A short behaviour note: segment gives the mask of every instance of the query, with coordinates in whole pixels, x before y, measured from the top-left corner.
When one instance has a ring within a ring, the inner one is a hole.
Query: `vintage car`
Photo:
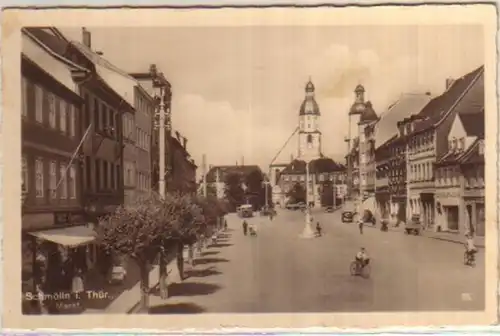
[[[341,218],[343,223],[351,223],[354,221],[354,217],[356,213],[354,210],[343,210],[341,216]]]
[[[406,222],[404,230],[405,234],[410,234],[419,235],[421,232],[422,228],[422,224],[420,220],[420,215],[416,214],[414,214],[409,221]]]

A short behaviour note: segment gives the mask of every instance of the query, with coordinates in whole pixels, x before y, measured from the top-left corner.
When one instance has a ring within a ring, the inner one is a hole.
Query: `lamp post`
[[[268,208],[268,185],[271,183],[268,181],[264,181],[263,183],[264,187],[265,197],[265,207]]]
[[[316,237],[315,236],[314,232],[312,229],[311,222],[311,218],[309,196],[310,189],[309,186],[310,174],[309,169],[309,165],[310,161],[306,161],[306,203],[305,222],[305,226],[301,235],[299,236],[302,238],[308,239]]]

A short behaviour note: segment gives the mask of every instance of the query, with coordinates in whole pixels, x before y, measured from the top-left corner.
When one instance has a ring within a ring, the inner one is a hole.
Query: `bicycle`
[[[470,266],[474,267],[475,265],[475,252],[464,251],[464,263],[466,266]]]
[[[370,275],[371,268],[369,263],[363,266],[360,261],[355,260],[351,262],[350,267],[350,272],[352,276],[360,276],[364,278],[368,278]]]

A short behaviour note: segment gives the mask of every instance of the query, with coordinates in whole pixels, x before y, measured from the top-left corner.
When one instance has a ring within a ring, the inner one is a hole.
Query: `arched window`
[[[309,134],[307,136],[307,141],[308,143],[312,143],[312,136],[313,135]]]

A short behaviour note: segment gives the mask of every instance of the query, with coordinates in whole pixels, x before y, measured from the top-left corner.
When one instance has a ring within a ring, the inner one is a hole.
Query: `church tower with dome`
[[[300,107],[299,114],[299,129],[298,136],[299,144],[298,159],[306,161],[310,161],[321,157],[321,143],[320,120],[320,110],[315,98],[315,87],[310,78],[305,88],[305,97]]]

